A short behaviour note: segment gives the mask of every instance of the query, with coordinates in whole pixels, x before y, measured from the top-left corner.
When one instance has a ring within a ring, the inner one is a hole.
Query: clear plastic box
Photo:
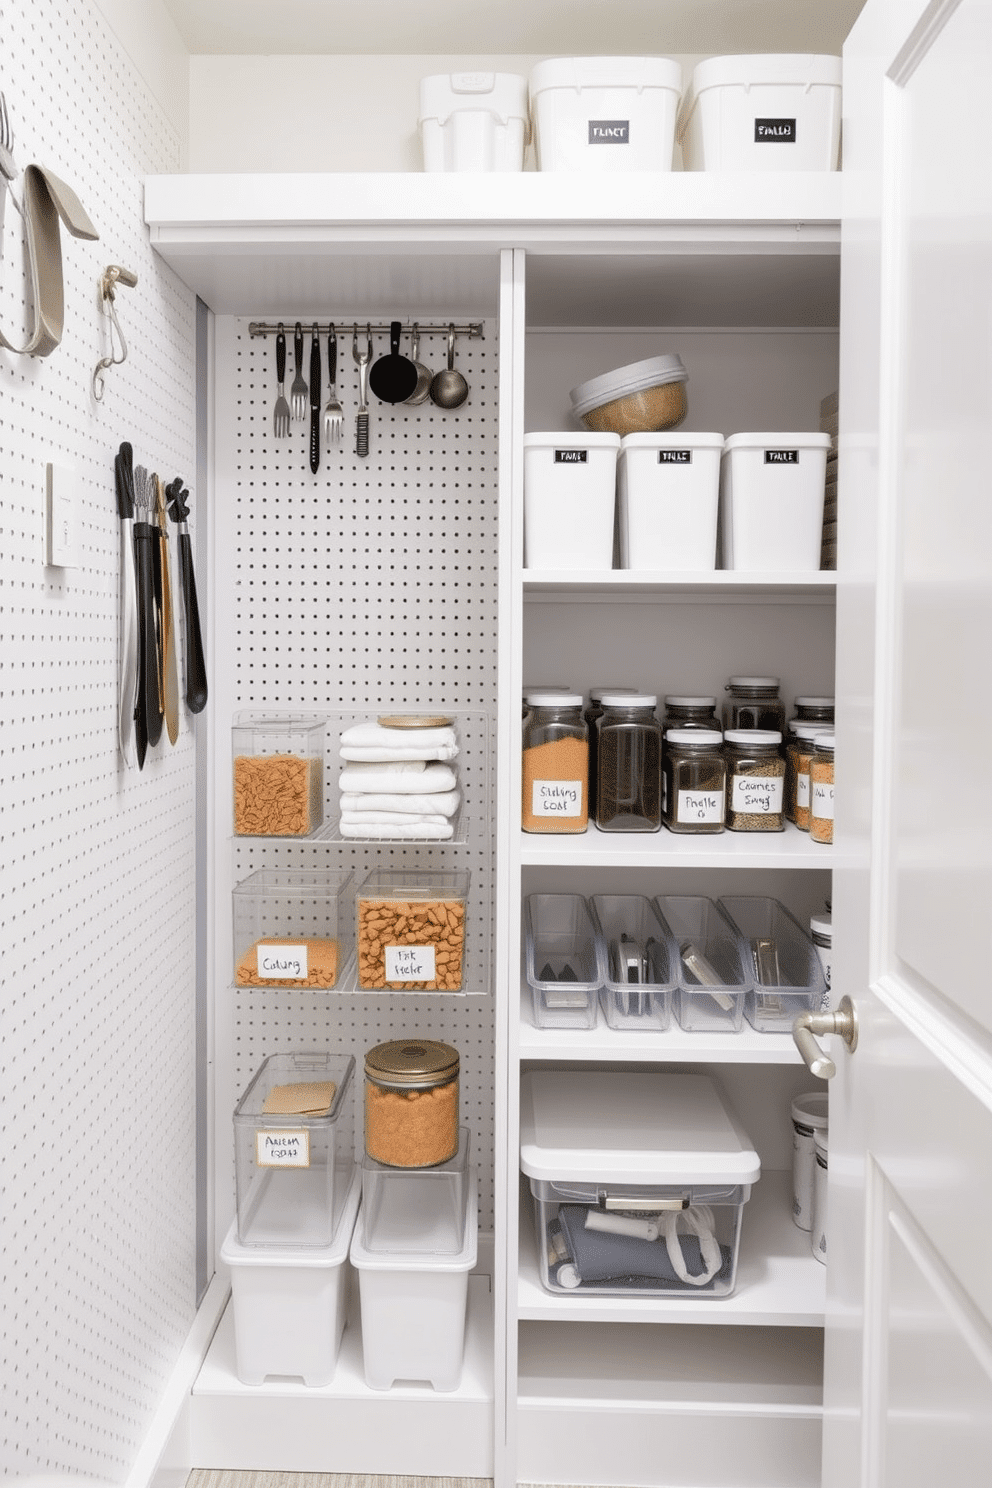
[[[526,896],[524,902],[524,944],[525,974],[533,995],[533,1014],[536,1027],[587,1029],[595,1027],[598,1013],[598,995],[606,977],[594,925],[586,900],[581,895],[537,893]]]
[[[634,895],[596,895],[590,900],[601,939],[601,955],[606,967],[605,983],[600,992],[600,1000],[608,1027],[627,1031],[661,1031],[670,1027],[676,972],[669,938],[650,903],[645,897]]]
[[[457,1154],[447,1162],[431,1168],[400,1169],[382,1164],[365,1155],[362,1172],[363,1239],[366,1249],[374,1253],[416,1255],[454,1255],[463,1248],[470,1146],[470,1134],[467,1128],[460,1128]]]
[[[237,714],[232,728],[234,831],[239,836],[305,837],[316,831],[323,823],[325,723],[310,716]]]
[[[826,985],[818,953],[811,939],[784,906],[773,898],[762,896],[724,896],[717,901],[740,936],[742,955],[749,964],[751,986],[745,1002],[745,1014],[752,1027],[761,1032],[789,1032],[796,1016],[821,1008]]]
[[[432,991],[459,992],[465,983],[466,966],[475,944],[481,943],[481,927],[473,933],[468,922],[467,903],[470,875],[468,870],[423,871],[387,868],[371,870],[356,892],[357,977],[359,989],[410,992]]]
[[[331,1245],[355,1165],[353,1080],[355,1063],[351,1056],[321,1052],[269,1055],[257,1072],[234,1111],[238,1237],[242,1245],[264,1246],[317,1247]],[[262,1109],[273,1088],[329,1081],[335,1085],[329,1111],[325,1115],[267,1114]]]
[[[654,903],[673,941],[673,952],[677,955],[675,1009],[680,1026],[688,1032],[739,1032],[743,1025],[744,1005],[751,984],[736,931],[715,903],[705,896],[657,896]]]
[[[236,986],[273,986],[293,990],[330,990],[340,985],[352,954],[353,920],[347,895],[352,883],[351,871],[326,869],[304,870],[260,869],[235,886],[233,893],[234,939],[234,981]]]

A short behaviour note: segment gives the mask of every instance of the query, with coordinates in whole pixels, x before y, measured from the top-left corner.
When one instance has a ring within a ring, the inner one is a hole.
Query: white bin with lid
[[[523,167],[524,150],[529,138],[528,87],[526,76],[493,72],[464,72],[427,76],[420,82],[420,124],[425,172],[489,171],[494,172],[520,171]]]
[[[361,1195],[361,1173],[356,1164],[331,1244],[323,1247],[281,1247],[273,1249],[239,1243],[236,1221],[231,1226],[221,1250],[221,1260],[230,1267],[237,1374],[242,1383],[259,1386],[270,1375],[301,1377],[306,1385],[314,1387],[329,1384],[334,1374],[346,1317],[349,1250]]]
[[[817,1131],[827,1132],[829,1099],[826,1092],[811,1092],[795,1097],[791,1105],[791,1116],[793,1128],[793,1221],[799,1229],[811,1231],[813,1219],[814,1160],[814,1136]]]
[[[697,64],[679,110],[677,133],[685,170],[738,171],[825,171],[838,169],[841,114],[842,59],[837,56],[817,54],[755,54],[712,57]]]
[[[734,434],[726,440],[721,462],[720,531],[722,568],[747,571],[815,571],[819,569],[826,462],[830,436],[816,432],[749,432]]]
[[[724,439],[720,433],[668,434],[631,434],[622,439],[618,467],[618,519],[621,568],[636,570],[697,571],[715,569],[720,465]]]
[[[612,569],[617,458],[621,441],[619,435],[608,433],[566,432],[541,432],[524,435],[524,514],[525,564],[526,568],[607,570]]]
[[[726,1297],[734,1291],[743,1208],[760,1173],[759,1155],[709,1076],[682,1073],[545,1069],[524,1074],[521,1087],[521,1165],[533,1191],[539,1277],[548,1292],[619,1296]]]
[[[676,116],[682,84],[680,63],[664,57],[566,57],[545,59],[534,66],[530,81],[531,109],[538,166],[543,171],[611,173],[630,171],[669,171],[672,165]]]

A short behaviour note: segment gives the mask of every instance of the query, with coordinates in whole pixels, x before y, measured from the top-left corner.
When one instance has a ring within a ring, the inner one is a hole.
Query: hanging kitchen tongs
[[[184,610],[186,702],[191,713],[200,713],[206,705],[208,692],[206,672],[200,627],[191,542],[188,526],[189,506],[189,491],[183,488],[182,477],[177,477],[166,489],[170,517],[178,526],[180,571]]]
[[[136,719],[136,733],[139,767],[143,766],[147,746],[156,746],[160,738],[164,714],[164,690],[161,665],[162,602],[161,557],[159,531],[153,520],[154,516],[156,478],[139,465],[134,472],[136,519],[134,525],[137,583],[138,633],[138,701]]]
[[[135,549],[133,532],[134,498],[133,453],[130,443],[124,442],[115,458],[115,482],[118,512],[120,520],[120,644],[119,741],[121,753],[126,765],[133,768],[136,762],[135,742],[135,720],[138,692],[138,630],[135,569]]]

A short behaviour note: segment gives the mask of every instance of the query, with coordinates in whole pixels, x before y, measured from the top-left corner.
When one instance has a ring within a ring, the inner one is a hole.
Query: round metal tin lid
[[[381,1044],[368,1051],[365,1061],[365,1073],[373,1077],[387,1077],[391,1082],[414,1085],[452,1078],[459,1072],[460,1058],[458,1051],[451,1046],[441,1042],[410,1038]]]
[[[382,727],[397,729],[410,729],[437,728],[450,726],[454,721],[453,717],[447,714],[438,713],[434,714],[420,714],[378,715],[377,722]]]

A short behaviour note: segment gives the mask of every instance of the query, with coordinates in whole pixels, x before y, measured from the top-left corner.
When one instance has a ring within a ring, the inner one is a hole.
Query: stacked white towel
[[[454,821],[461,799],[455,768],[447,762],[457,757],[458,743],[453,727],[402,730],[369,723],[351,727],[342,736],[340,755],[345,762],[339,776],[341,834],[348,838],[423,838],[441,840],[454,836]]]

